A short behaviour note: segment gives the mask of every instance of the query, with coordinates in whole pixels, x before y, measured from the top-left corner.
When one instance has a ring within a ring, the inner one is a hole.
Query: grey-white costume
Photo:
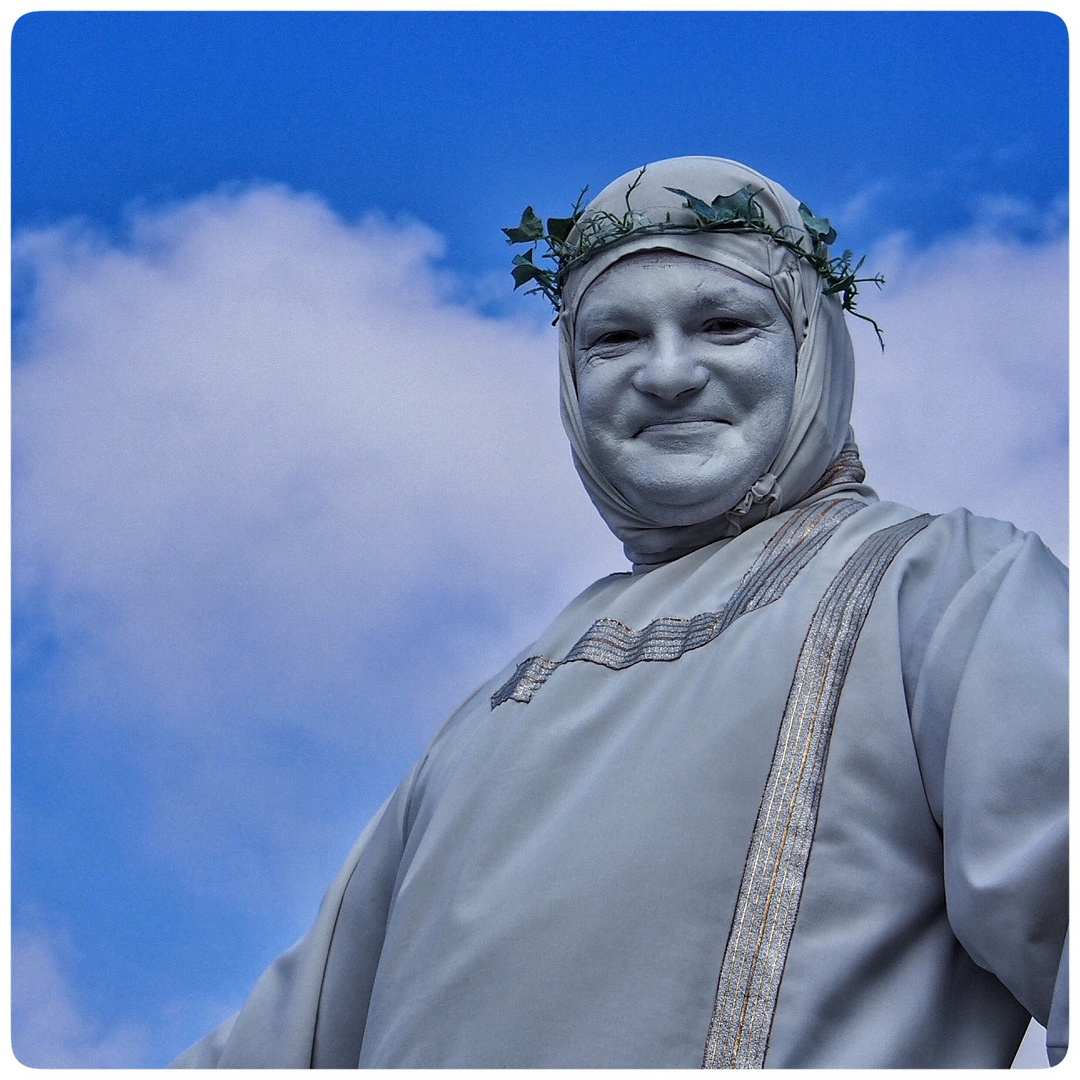
[[[1066,1017],[1066,572],[1034,535],[960,511],[932,519],[878,499],[865,485],[849,432],[852,356],[841,313],[816,274],[763,236],[662,232],[617,241],[570,276],[562,319],[563,415],[583,482],[640,571],[603,578],[572,602],[547,631],[457,711],[357,843],[309,934],[265,973],[240,1014],[186,1053],[176,1064],[262,1067],[819,1067],[1008,1066],[1031,1014],[1047,1026],[1052,1060],[1064,1052]],[[574,306],[589,282],[626,252],[660,246],[711,259],[773,286],[796,331],[799,350],[793,419],[775,463],[735,511],[705,525],[663,530],[639,516],[587,459],[572,376]],[[712,196],[752,183],[772,221],[801,228],[794,200],[759,175],[721,159],[678,159],[653,165],[636,191],[643,217],[679,209],[665,184]],[[621,203],[631,173],[602,192],[592,207]]]

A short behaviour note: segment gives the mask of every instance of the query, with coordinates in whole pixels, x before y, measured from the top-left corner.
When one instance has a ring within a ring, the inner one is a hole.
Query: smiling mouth
[[[720,425],[725,425],[730,422],[719,418],[687,416],[653,421],[644,425],[637,433],[636,437],[652,432],[660,434],[664,433],[691,435],[699,431],[706,431]]]

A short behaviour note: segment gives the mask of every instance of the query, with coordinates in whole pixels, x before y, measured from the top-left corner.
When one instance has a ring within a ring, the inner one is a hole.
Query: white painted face
[[[789,422],[794,394],[796,349],[793,329],[771,290],[725,267],[676,252],[648,251],[626,257],[601,274],[587,289],[578,307],[575,329],[575,367],[579,405],[588,451],[594,462],[638,511],[664,526],[694,524],[715,518],[734,507],[774,461]]]

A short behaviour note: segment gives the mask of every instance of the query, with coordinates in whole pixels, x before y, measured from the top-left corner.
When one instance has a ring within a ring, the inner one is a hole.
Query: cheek
[[[760,369],[761,380],[759,400],[767,404],[769,412],[782,416],[785,426],[793,406],[796,378],[796,358],[793,338],[790,343],[785,341],[779,345]]]
[[[771,458],[778,451],[789,426],[793,408],[796,377],[793,342],[791,350],[779,348],[764,362],[759,365],[752,379],[748,379],[744,386],[748,396],[748,417],[752,417],[747,433],[757,444],[759,452]]]
[[[782,417],[785,424],[790,416],[793,407],[796,377],[794,361],[792,359],[777,369],[767,392],[767,396],[772,406]]]
[[[580,370],[577,377],[577,392],[579,411],[589,442],[605,436],[618,415],[620,395],[618,381],[608,369],[609,365]]]

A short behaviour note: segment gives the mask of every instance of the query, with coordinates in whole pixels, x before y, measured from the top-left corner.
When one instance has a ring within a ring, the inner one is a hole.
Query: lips
[[[709,431],[719,425],[730,423],[722,418],[690,414],[674,417],[658,418],[643,424],[637,432],[635,437],[649,433],[691,436],[696,433]]]

